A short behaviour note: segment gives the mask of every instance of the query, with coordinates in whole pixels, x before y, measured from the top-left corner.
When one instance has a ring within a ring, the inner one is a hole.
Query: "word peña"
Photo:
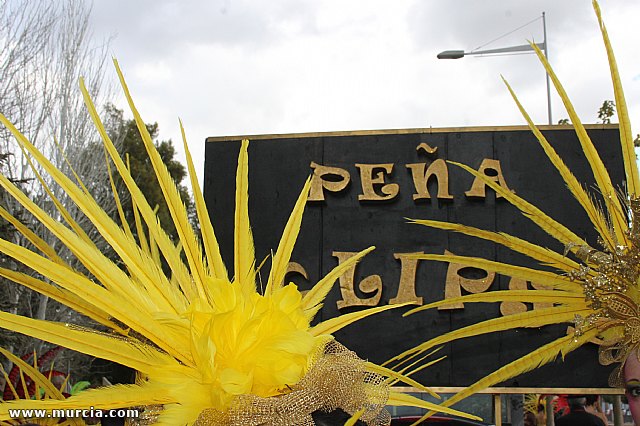
[[[369,164],[355,163],[355,167],[359,170],[359,174],[362,193],[358,195],[358,200],[366,202],[387,201],[394,199],[399,193],[400,188],[397,183],[389,183],[388,179],[393,172],[394,164],[390,163]],[[427,185],[430,179],[436,179],[437,193],[436,198],[442,200],[450,200],[454,198],[449,191],[449,173],[447,163],[442,159],[437,158],[430,163],[419,163],[405,164],[411,173],[415,191],[412,197],[414,201],[427,199],[431,198]],[[336,193],[345,190],[351,179],[351,174],[343,168],[321,165],[311,161],[311,167],[313,171],[308,201],[325,201],[325,191]],[[478,171],[504,188],[509,189],[504,178],[499,160],[484,158],[479,166]],[[469,190],[464,192],[467,197],[486,197],[486,185],[480,178],[475,178]],[[422,143],[416,149],[423,149],[430,154],[435,153],[437,149]]]

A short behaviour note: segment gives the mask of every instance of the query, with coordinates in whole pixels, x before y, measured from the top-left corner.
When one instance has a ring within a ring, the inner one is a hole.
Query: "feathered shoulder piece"
[[[565,106],[593,175],[602,200],[602,207],[594,203],[593,198],[578,181],[532,121],[508,85],[509,90],[530,128],[569,189],[586,213],[598,234],[601,247],[590,247],[584,239],[553,219],[529,202],[495,184],[483,175],[464,165],[458,164],[483,181],[522,212],[538,226],[566,247],[566,253],[557,253],[513,236],[450,223],[427,220],[414,220],[419,224],[458,232],[497,243],[528,256],[545,268],[529,268],[472,257],[425,255],[420,258],[463,264],[542,284],[547,290],[507,290],[465,296],[419,307],[408,314],[456,302],[502,302],[507,301],[552,303],[551,307],[489,320],[466,327],[428,341],[394,359],[402,364],[432,347],[460,338],[524,327],[538,327],[552,324],[573,323],[576,332],[561,337],[537,349],[480,380],[444,404],[449,405],[475,392],[541,366],[592,341],[600,342],[599,360],[603,365],[618,364],[610,378],[610,385],[620,384],[620,366],[640,343],[640,295],[638,285],[640,274],[640,184],[629,117],[616,62],[598,4],[594,0],[593,4],[607,52],[618,114],[620,139],[626,177],[626,191],[615,187],[604,165],[560,82],[543,54],[535,44],[530,45],[536,52]],[[549,272],[548,267],[556,268],[556,273]]]
[[[0,275],[48,296],[94,320],[107,333],[66,323],[49,322],[0,312],[0,326],[137,370],[137,383],[92,389],[65,399],[19,400],[0,403],[0,420],[9,419],[9,409],[111,409],[127,407],[147,407],[147,418],[137,421],[165,425],[313,425],[311,412],[341,409],[371,425],[385,425],[390,421],[384,405],[410,405],[441,411],[436,405],[393,391],[390,386],[397,381],[425,389],[407,376],[360,359],[333,339],[332,333],[367,316],[394,306],[372,308],[311,324],[329,290],[339,276],[373,248],[366,249],[326,275],[304,297],[294,284],[283,281],[299,229],[310,183],[302,189],[273,258],[264,293],[256,290],[257,271],[248,210],[248,141],[241,142],[236,179],[234,264],[231,274],[223,262],[185,140],[185,148],[202,243],[190,222],[183,202],[133,102],[116,61],[116,68],[178,235],[178,245],[170,239],[112,143],[83,84],[81,88],[87,108],[103,140],[106,152],[129,192],[137,219],[138,240],[134,236],[119,204],[120,224],[112,219],[94,199],[82,183],[63,174],[2,114],[0,120],[11,132],[19,144],[61,188],[115,252],[117,262],[105,256],[57,199],[51,200],[59,207],[57,218],[49,215],[8,179],[0,175],[0,185],[57,238],[87,272],[71,267],[51,246],[24,226],[17,226],[34,250],[0,239],[0,252],[33,270],[39,278],[0,268]],[[443,407],[446,412],[463,414]]]

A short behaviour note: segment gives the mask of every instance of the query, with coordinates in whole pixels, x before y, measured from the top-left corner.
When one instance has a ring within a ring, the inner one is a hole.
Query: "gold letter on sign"
[[[553,306],[553,303],[548,303],[541,302],[537,303],[533,303],[533,310],[538,309],[549,308]],[[539,284],[532,282],[531,285],[534,289],[539,290],[549,290],[552,288],[551,287],[540,284]]]
[[[339,168],[320,165],[312,161],[311,166],[314,169],[312,177],[309,198],[308,196],[308,201],[324,201],[324,189],[333,192],[338,192],[346,188],[350,180],[350,175],[346,170]],[[323,178],[326,177],[333,176],[332,180]]]
[[[397,296],[389,300],[389,304],[412,303],[418,305],[423,305],[423,298],[416,295],[415,290],[416,276],[417,266],[419,259],[408,257],[412,255],[420,255],[424,252],[419,252],[415,253],[394,253],[394,258],[400,260],[401,264],[401,272]]]
[[[413,196],[413,200],[426,199],[430,199],[430,195],[427,187],[428,181],[431,176],[435,177],[438,189],[437,194],[437,199],[453,199],[449,192],[448,169],[445,161],[441,159],[437,159],[426,168],[426,163],[407,164],[406,167],[410,168],[416,192]]]
[[[503,316],[519,313],[527,312],[527,306],[521,302],[502,302],[500,306],[500,311]],[[515,278],[511,278],[509,282],[509,290],[528,290],[527,281]],[[533,303],[533,310],[552,307],[554,303],[537,302],[539,303]],[[534,283],[530,283],[532,287],[537,290],[549,290],[550,287]]]
[[[304,267],[300,264],[296,262],[289,262],[284,276],[283,279],[282,285],[284,286],[288,284],[287,280],[289,275],[295,273],[301,275],[304,279],[308,280],[308,274]]]
[[[495,182],[496,182],[506,190],[509,190],[501,170],[500,160],[488,159],[484,158],[478,170],[479,173],[484,175]],[[465,192],[465,195],[469,197],[486,197],[486,184],[480,179],[475,177],[471,189]],[[499,194],[497,197],[501,197]]]
[[[500,311],[503,316],[519,313],[527,312],[527,307],[524,303],[520,302],[502,302],[500,305]],[[516,278],[511,278],[508,286],[509,290],[527,290],[527,282],[528,281]]]
[[[308,274],[304,267],[300,264],[296,262],[289,262],[283,280],[282,285],[284,286],[288,284],[287,280],[289,275],[295,273],[299,274],[306,280],[308,280]],[[309,290],[301,290],[300,292],[304,297]]]
[[[491,285],[495,277],[495,273],[486,271],[481,269],[453,263],[450,263],[447,272],[445,288],[445,300],[448,299],[462,296],[461,289],[462,288],[471,293],[480,293],[486,291]],[[458,273],[464,269],[471,269],[477,271],[481,271],[486,275],[484,278],[474,279],[466,278]],[[461,309],[465,308],[463,303],[456,303],[439,307],[437,308],[440,310]],[[445,249],[445,255],[451,255],[453,254]]]
[[[393,167],[392,163],[386,164],[354,164],[360,171],[361,182],[363,194],[357,196],[360,201],[381,201],[393,199],[399,193],[399,185],[394,183],[390,184],[385,184],[385,174],[391,174]],[[374,190],[374,184],[381,185],[380,190],[384,195],[378,195]],[[375,169],[383,169],[384,171],[378,171],[375,177],[372,176]]]
[[[379,303],[382,293],[382,281],[379,275],[372,275],[365,278],[361,281],[358,287],[363,293],[375,293],[372,297],[364,299],[359,298],[355,292],[355,284],[354,279],[356,266],[354,265],[342,275],[340,276],[339,281],[342,299],[337,301],[337,308],[341,309],[353,306],[375,306]],[[340,265],[350,258],[357,254],[356,252],[332,252],[332,255],[338,259]]]

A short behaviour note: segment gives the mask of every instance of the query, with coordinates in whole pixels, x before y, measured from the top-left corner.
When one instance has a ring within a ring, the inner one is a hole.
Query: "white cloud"
[[[544,72],[534,56],[471,57],[456,61],[436,60],[435,55],[444,49],[473,49],[537,17],[546,10],[551,60],[585,122],[594,122],[601,102],[612,97],[605,54],[590,2],[583,0],[521,2],[517,0],[458,1],[414,0],[356,2],[349,0],[277,0],[261,2],[247,0],[189,1],[150,0],[97,2],[94,8],[94,23],[97,37],[117,33],[112,49],[124,69],[138,107],[147,121],[160,123],[160,138],[171,138],[180,145],[178,115],[184,120],[192,151],[201,171],[205,137],[219,135],[393,128],[523,124],[499,76],[504,73],[537,123],[546,123],[546,93]],[[601,3],[615,48],[633,118],[640,116],[640,59],[635,22],[640,15],[640,4],[606,1]],[[542,23],[538,21],[488,47],[522,44],[526,39],[542,40]],[[565,116],[557,96],[553,96],[554,122]]]

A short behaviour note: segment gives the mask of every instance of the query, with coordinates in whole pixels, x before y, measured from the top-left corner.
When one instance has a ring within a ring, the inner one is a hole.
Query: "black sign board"
[[[367,307],[412,300],[421,305],[459,294],[534,285],[467,267],[410,259],[407,253],[451,253],[534,266],[526,257],[481,240],[407,223],[406,218],[448,221],[511,234],[562,252],[564,248],[492,191],[477,183],[469,173],[443,160],[462,163],[493,177],[593,244],[597,244],[594,229],[529,130],[523,127],[423,129],[256,136],[249,137],[249,190],[250,213],[258,263],[275,250],[287,219],[306,178],[315,172],[315,181],[293,257],[298,270],[287,277],[302,289],[309,288],[348,255],[375,244],[377,248],[335,285],[319,315],[324,319]],[[408,307],[387,311],[344,329],[336,337],[364,358],[380,362],[437,335],[491,318],[539,305],[497,304],[470,304],[457,308],[425,311],[403,319],[401,315]],[[567,332],[568,324],[493,334],[447,344],[438,354],[448,357],[415,377],[430,386],[464,386]],[[235,171],[241,136],[207,139],[204,186],[205,197],[226,263],[232,264]],[[588,345],[556,362],[502,384],[517,387],[607,387],[609,368],[598,365],[596,345]],[[594,180],[571,126],[543,126],[542,131],[580,181],[592,190]],[[615,183],[623,185],[623,169],[616,127],[595,124],[587,129]],[[261,274],[266,279],[270,265],[268,259]]]

